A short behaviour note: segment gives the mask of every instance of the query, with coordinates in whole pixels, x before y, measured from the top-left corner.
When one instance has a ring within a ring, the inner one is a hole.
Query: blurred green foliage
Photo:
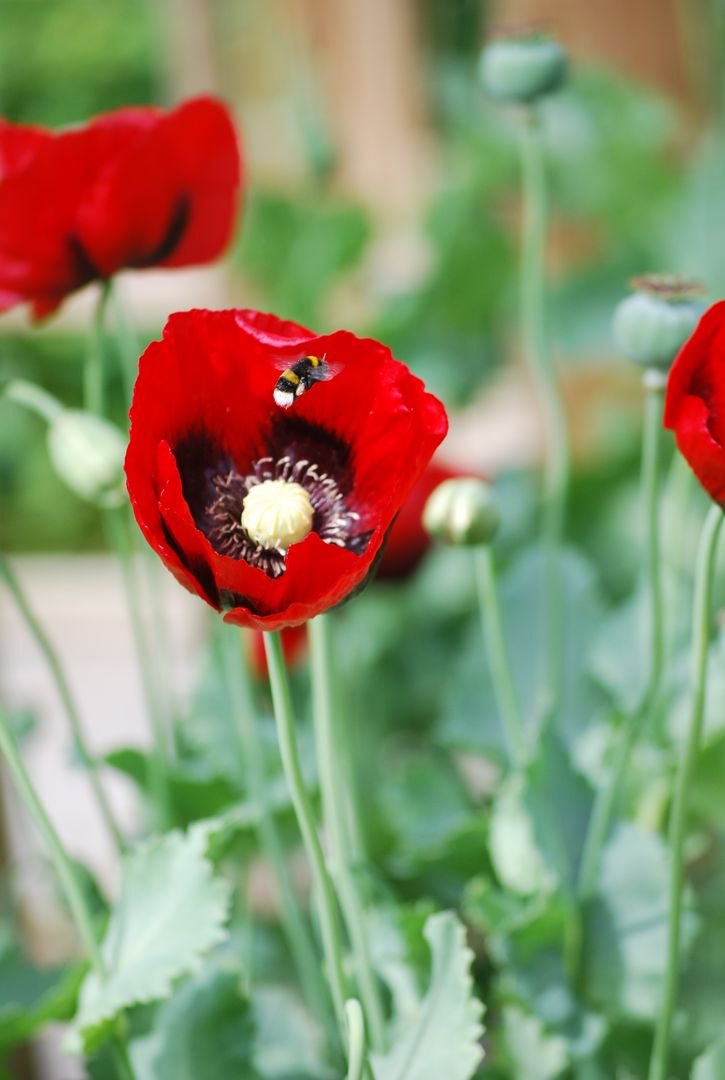
[[[0,112],[14,122],[56,125],[80,122],[96,113],[135,103],[146,104],[158,96],[154,4],[147,0],[43,0],[0,0]]]

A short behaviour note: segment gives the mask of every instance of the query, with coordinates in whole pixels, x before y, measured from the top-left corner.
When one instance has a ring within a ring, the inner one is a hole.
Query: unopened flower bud
[[[437,487],[427,501],[423,516],[424,526],[431,536],[438,540],[457,546],[475,546],[489,543],[496,534],[500,520],[499,513],[492,487],[484,481],[476,478],[456,478],[445,481]]]
[[[83,499],[102,506],[115,506],[121,503],[123,496],[123,466],[126,444],[121,432],[112,424],[90,413],[77,410],[62,410],[50,423],[48,429],[48,446],[50,458],[54,468],[61,479],[74,493]]]
[[[629,359],[646,367],[667,370],[684,344],[694,331],[705,308],[698,298],[702,291],[701,285],[670,275],[648,275],[632,280],[631,285],[634,292],[618,304],[613,317],[613,336],[618,346]]]
[[[564,80],[568,64],[566,51],[560,44],[533,28],[523,28],[506,32],[482,48],[479,64],[479,77],[485,91],[494,99],[511,104],[529,104],[560,87]]]

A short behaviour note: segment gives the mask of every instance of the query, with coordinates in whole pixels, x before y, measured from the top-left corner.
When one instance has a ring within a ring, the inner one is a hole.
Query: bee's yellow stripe
[[[307,358],[313,367],[318,367],[320,364],[320,359],[315,356],[309,356]]]
[[[296,385],[300,382],[299,376],[291,369],[288,369],[283,372],[282,378]]]

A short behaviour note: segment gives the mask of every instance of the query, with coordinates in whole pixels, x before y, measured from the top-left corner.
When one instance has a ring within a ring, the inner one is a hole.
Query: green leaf
[[[543,857],[536,842],[534,824],[524,802],[525,781],[520,775],[513,775],[504,781],[494,800],[491,813],[489,846],[492,861],[499,879],[512,893],[523,896],[552,892],[556,883],[555,876]]]
[[[424,934],[431,948],[432,966],[429,988],[414,1019],[407,1022],[395,1035],[394,1045],[388,1053],[371,1055],[375,1080],[439,1080],[443,1075],[448,1080],[470,1080],[483,1056],[480,1041],[483,1031],[481,1020],[483,1007],[474,996],[470,968],[473,956],[466,943],[464,927],[452,913],[444,912],[430,916],[425,925]]]
[[[523,798],[531,819],[536,843],[548,866],[555,872],[562,887],[571,894],[575,892],[593,801],[593,793],[589,784],[576,770],[562,742],[554,732],[546,731],[540,740],[535,760],[527,769]]]
[[[588,655],[602,610],[592,569],[579,555],[567,551],[560,562],[564,591],[562,622],[566,628],[562,680],[562,697],[556,720],[557,732],[574,752],[586,736],[587,727],[603,704],[604,696],[587,672]],[[546,630],[543,617],[544,560],[541,551],[529,550],[502,577],[500,589],[505,636],[519,703],[528,730],[532,732],[538,721],[546,655]],[[507,755],[496,697],[478,617],[471,620],[466,642],[448,677],[448,693],[438,731],[441,741],[458,750],[479,752],[505,759]]]
[[[167,776],[170,796],[173,808],[173,820],[183,827],[196,820],[213,816],[239,800],[240,789],[229,781],[228,776],[210,772],[203,762],[178,760],[169,764]],[[153,791],[153,754],[134,747],[117,748],[104,756],[108,765],[132,779],[147,798]]]
[[[82,968],[78,966],[58,968],[39,968],[29,962],[16,947],[11,945],[0,955],[0,1051],[10,1049],[13,1045],[31,1038],[35,1032],[47,1022],[71,1019],[77,992],[82,976]]]
[[[691,1075],[691,1080],[725,1080],[725,1035],[712,1045],[701,1055],[697,1059],[694,1064]]]
[[[516,1006],[509,1006],[504,1009],[504,1028],[507,1050],[514,1068],[514,1075],[526,1080],[554,1080],[559,1077],[567,1066],[569,1059],[565,1040],[556,1035],[547,1034],[541,1021],[536,1017],[528,1014]]]
[[[368,217],[362,207],[330,197],[323,201],[316,195],[291,197],[281,192],[257,190],[252,192],[248,201],[238,254],[243,269],[264,292],[265,302],[271,310],[284,312],[287,317],[306,325],[319,326],[327,291],[343,273],[355,266],[364,251],[370,232]]]
[[[205,838],[202,830],[182,834],[175,832],[151,839],[123,858],[121,895],[113,909],[102,947],[102,954],[108,970],[108,978],[102,983],[94,972],[89,973],[81,988],[80,1001],[71,1036],[75,1046],[92,1036],[94,1030],[129,1006],[162,999],[171,995],[173,979],[197,969],[204,955],[224,938],[230,891],[227,883],[213,876],[212,866],[205,855]]]
[[[184,984],[160,1010],[155,1020],[153,1034],[131,1045],[137,1080],[197,1080],[201,1077],[212,1077],[216,1080],[257,1080],[259,1074],[253,1066],[254,1036],[254,1022],[250,1005],[241,995],[239,975],[217,968],[210,968]]]
[[[660,837],[632,823],[621,823],[604,851],[599,882],[599,898],[594,906],[586,928],[585,949],[590,993],[610,1016],[651,1019],[659,1006],[667,956],[669,864],[667,849]],[[694,916],[685,910],[681,951],[685,955],[692,941],[696,923]],[[685,904],[692,903],[688,892]]]
[[[254,1060],[257,1070],[268,1080],[303,1080],[323,1078],[330,1080],[333,1075],[323,1061],[324,1040],[320,1028],[294,995],[284,986],[256,986],[251,1005],[256,1029]]]

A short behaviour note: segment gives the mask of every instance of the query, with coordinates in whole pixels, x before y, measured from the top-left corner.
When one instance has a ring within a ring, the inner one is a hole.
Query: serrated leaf
[[[191,831],[186,834],[175,832],[151,839],[123,859],[121,895],[113,909],[102,947],[109,978],[104,983],[91,971],[81,987],[79,1008],[71,1031],[77,1045],[80,1036],[86,1041],[94,1030],[129,1006],[163,999],[171,994],[173,979],[197,969],[204,955],[224,938],[230,891],[227,883],[213,875],[213,869],[205,854],[203,831]]]
[[[241,996],[239,975],[215,967],[186,982],[174,996],[161,1008],[155,1021],[153,1034],[131,1047],[137,1080],[197,1080],[201,1077],[212,1077],[216,1080],[257,1080],[259,1075],[253,1066],[254,1038],[254,1021],[249,1003]]]
[[[430,984],[414,1021],[398,1034],[394,1046],[385,1054],[371,1055],[375,1080],[439,1080],[443,1075],[448,1080],[470,1080],[483,1056],[481,1046],[483,1005],[473,996],[473,986],[470,970],[473,954],[466,944],[464,927],[452,912],[431,915],[425,923],[424,935],[430,946],[432,958]]]

